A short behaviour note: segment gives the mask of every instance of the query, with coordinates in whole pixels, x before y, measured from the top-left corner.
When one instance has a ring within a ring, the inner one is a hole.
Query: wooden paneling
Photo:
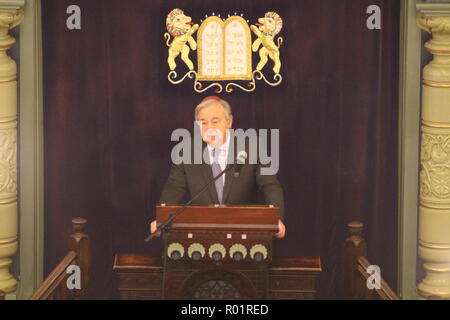
[[[284,299],[307,300],[315,298],[317,279],[322,270],[319,258],[300,257],[294,258],[278,259],[268,266],[267,270],[262,269],[258,271],[247,265],[246,269],[242,265],[236,266],[235,271],[239,272],[254,287],[257,299]],[[145,299],[162,299],[162,289],[163,269],[160,257],[156,256],[137,254],[117,254],[115,258],[114,269],[117,277],[120,299],[130,299],[134,300]],[[180,289],[179,284],[187,281],[192,276],[199,274],[197,268],[169,270],[172,280],[169,284],[169,290],[177,291]],[[205,272],[211,271],[211,268],[205,267]]]

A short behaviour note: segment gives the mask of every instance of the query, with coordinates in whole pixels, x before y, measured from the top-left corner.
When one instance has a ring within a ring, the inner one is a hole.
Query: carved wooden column
[[[446,7],[441,4],[423,4],[418,7],[420,12],[417,20],[420,27],[431,34],[433,38],[424,46],[433,55],[433,59],[425,68],[423,73],[422,110],[422,134],[419,209],[419,256],[423,260],[426,277],[418,286],[418,290],[421,296],[425,297],[436,296],[450,298],[450,6]]]
[[[0,8],[0,290],[7,293],[15,290],[17,282],[10,273],[9,268],[12,262],[12,258],[17,250],[18,242],[17,227],[18,223],[17,210],[17,79],[16,81],[17,73],[16,63],[7,55],[7,50],[13,46],[16,41],[9,34],[9,30],[20,24],[23,18],[23,12],[13,6],[2,6],[8,2],[2,1]],[[17,7],[18,1],[12,3]]]
[[[353,221],[347,224],[348,236],[344,243],[343,269],[344,291],[344,298],[350,300],[357,300],[365,298],[366,286],[361,286],[362,282],[357,280],[360,276],[358,270],[358,258],[367,255],[367,247],[365,239],[362,236],[363,228],[364,226],[362,222],[357,221]]]

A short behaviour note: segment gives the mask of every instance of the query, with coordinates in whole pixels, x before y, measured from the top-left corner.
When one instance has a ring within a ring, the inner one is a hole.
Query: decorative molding
[[[436,3],[424,2],[420,2],[416,4],[417,11],[425,16],[432,17],[436,16],[441,17],[450,16],[450,3]]]
[[[448,247],[450,247],[450,239],[447,231],[450,227],[450,164],[450,127],[448,110],[450,106],[448,97],[450,93],[450,62],[449,58],[450,50],[450,3],[445,4],[433,2],[435,3],[417,3],[417,24],[423,30],[431,34],[431,39],[425,44],[425,48],[433,55],[432,61],[427,64],[423,71],[423,109],[422,130],[420,183],[419,202],[419,244],[418,251],[420,259],[424,262],[425,277],[418,286],[418,291],[422,297],[438,296],[442,298],[450,298],[450,260],[448,254]]]
[[[446,210],[446,211],[450,210],[450,204],[447,203],[447,205],[443,204],[428,202],[424,199],[422,198],[420,203],[420,207],[430,209],[435,211],[438,210]]]
[[[0,73],[1,87],[0,104],[1,108],[0,129],[0,205],[2,214],[0,216],[0,225],[3,225],[0,246],[0,271],[1,275],[0,284],[0,290],[9,293],[13,296],[17,286],[17,281],[11,274],[9,269],[12,263],[18,247],[17,227],[18,223],[17,196],[18,192],[17,181],[17,82],[12,80],[17,78],[17,69],[16,62],[11,59],[7,54],[7,50],[15,44],[16,40],[9,34],[9,30],[19,25],[24,19],[24,12],[23,7],[26,1],[12,1],[0,0]]]
[[[22,9],[20,9],[15,11],[9,12],[5,12],[0,10],[0,28],[6,28],[11,29],[17,26],[22,22],[24,17],[24,13]]]
[[[422,126],[427,128],[434,129],[450,129],[450,123],[444,123],[434,122],[430,121],[422,120]]]
[[[443,83],[437,83],[430,81],[424,80],[423,83],[423,85],[430,87],[437,88],[450,88],[450,82],[449,84]]]
[[[417,23],[420,28],[426,32],[432,35],[431,39],[425,44],[425,48],[433,55],[433,60],[423,69],[423,75],[424,85],[431,88],[450,88],[450,60],[447,58],[450,53],[450,3],[448,9],[449,16],[440,16],[432,15],[422,12],[417,13]]]
[[[419,241],[420,245],[426,248],[437,249],[450,250],[450,245],[442,245],[438,244],[426,243],[422,241]]]
[[[425,31],[429,33],[434,35],[436,33],[443,33],[450,34],[450,15],[445,17],[439,16],[428,16],[422,13],[423,14],[418,14],[417,21],[420,28]]]
[[[17,134],[15,128],[4,130],[0,130],[0,198],[4,194],[17,194]]]
[[[450,203],[450,134],[433,134],[424,132],[422,136],[422,146],[421,155],[422,169],[420,173],[420,196],[424,198],[435,198],[441,201],[445,200]]]
[[[419,192],[419,172],[418,168],[420,163],[418,150],[420,142],[420,101],[421,79],[421,50],[422,46],[420,29],[416,25],[416,13],[415,3],[409,0],[401,0],[400,42],[399,99],[399,134],[398,165],[399,169],[398,208],[398,221],[399,226],[398,239],[398,294],[402,299],[411,300],[417,299],[417,250],[418,237],[417,233],[418,209],[417,196]]]
[[[25,5],[25,0],[0,0],[0,12],[14,12],[24,7]]]
[[[43,252],[44,248],[44,204],[43,145],[43,103],[42,90],[43,86],[42,69],[41,0],[27,1],[25,9],[26,17],[20,27],[20,57],[19,110],[20,116],[19,121],[20,133],[18,137],[19,159],[18,185],[20,197],[19,207],[20,217],[19,235],[20,257],[20,281],[17,292],[17,298],[23,300],[28,299],[42,282],[44,274],[43,270],[44,262]]]

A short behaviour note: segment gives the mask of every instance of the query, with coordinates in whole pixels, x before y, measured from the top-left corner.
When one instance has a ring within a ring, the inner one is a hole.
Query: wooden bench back
[[[69,238],[69,250],[67,254],[53,270],[36,291],[30,298],[30,300],[80,300],[84,298],[88,291],[90,276],[91,257],[90,240],[88,236],[85,232],[87,221],[83,218],[77,218],[72,220],[74,232]],[[80,273],[80,289],[69,289],[67,282],[74,271],[68,268],[72,266],[79,267]]]
[[[371,265],[366,257],[367,253],[367,247],[365,239],[362,237],[363,227],[363,223],[357,221],[347,223],[348,232],[348,236],[344,244],[343,268],[344,284],[344,295],[346,299],[353,300],[399,300],[399,298],[382,277],[381,280],[381,284],[380,289],[370,289],[367,282],[372,273],[369,269]]]

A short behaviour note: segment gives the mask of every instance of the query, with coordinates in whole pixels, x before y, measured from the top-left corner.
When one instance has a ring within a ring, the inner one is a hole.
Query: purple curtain
[[[280,128],[280,165],[279,178],[285,190],[287,238],[275,241],[275,256],[321,256],[324,270],[319,287],[319,299],[341,298],[341,255],[346,223],[356,218],[366,224],[365,235],[369,245],[369,259],[381,267],[382,275],[395,289],[397,264],[397,177],[399,18],[400,0],[336,0],[237,1],[171,0],[159,1],[133,0],[126,4],[119,0],[45,0],[43,4],[44,84],[45,114],[45,270],[47,275],[67,251],[66,239],[71,230],[70,220],[78,215],[88,219],[88,229],[93,245],[93,272],[91,298],[102,299],[116,297],[112,265],[115,252],[158,253],[163,249],[160,240],[147,245],[143,240],[148,232],[148,222],[155,217],[154,209],[170,167],[171,133],[176,128],[193,128],[193,108],[205,95],[194,93],[191,82],[175,86],[167,81],[167,48],[163,39],[166,15],[175,7],[181,8],[198,23],[205,15],[242,13],[253,24],[268,11],[277,11],[285,21],[280,36],[285,39],[281,51],[283,84],[274,88],[259,82],[254,93],[235,92],[221,95],[232,104],[236,128]],[[382,8],[382,30],[368,30],[366,8],[374,3]],[[81,30],[68,30],[66,8],[73,3],[81,7]]]

